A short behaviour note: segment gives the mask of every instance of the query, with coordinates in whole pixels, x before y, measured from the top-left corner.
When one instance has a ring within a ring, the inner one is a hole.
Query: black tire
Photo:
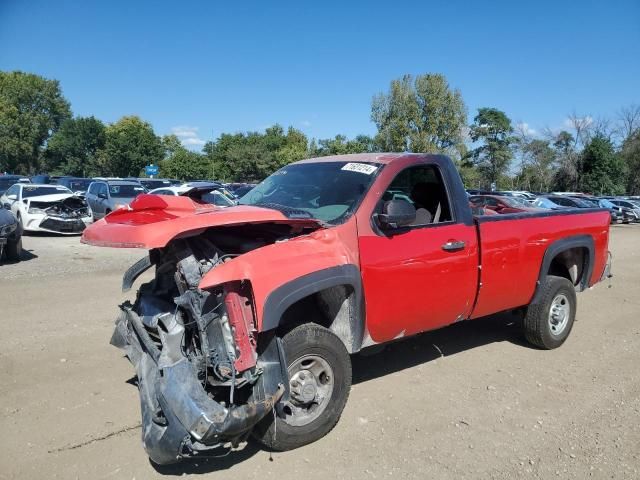
[[[17,229],[18,228],[21,232],[23,229],[23,225],[21,215],[19,212],[16,214],[16,218],[18,225]]]
[[[549,275],[545,279],[542,284],[539,298],[537,302],[528,306],[523,325],[525,336],[528,342],[542,349],[553,349],[562,345],[568,337],[573,326],[577,307],[575,288],[567,278]],[[556,313],[563,313],[552,316],[552,307]]]
[[[22,251],[22,237],[17,238],[19,239],[13,241],[9,241],[6,245],[5,250],[6,248],[6,255],[9,260],[17,261],[20,260]]]
[[[348,399],[352,380],[352,374],[350,357],[343,343],[333,332],[319,325],[311,323],[306,323],[293,328],[282,337],[282,342],[289,367],[301,358],[309,355],[320,357],[329,364],[333,373],[333,389],[325,408],[319,415],[308,424],[297,426],[291,425],[283,418],[277,416],[274,424],[274,418],[270,415],[257,425],[253,432],[254,438],[267,448],[277,451],[284,451],[294,449],[316,441],[330,432],[337,423]]]

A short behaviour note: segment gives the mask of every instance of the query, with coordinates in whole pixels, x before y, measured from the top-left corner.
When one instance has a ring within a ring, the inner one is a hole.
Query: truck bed
[[[544,263],[545,254],[551,246],[569,242],[577,242],[578,248],[589,248],[585,245],[592,244],[592,250],[586,253],[584,266],[578,265],[578,277],[574,283],[579,291],[593,285],[602,277],[606,264],[610,217],[607,211],[600,209],[569,209],[537,213],[525,213],[475,217],[480,247],[480,278],[477,299],[471,318],[476,318],[526,305],[532,301]],[[581,275],[582,267],[587,270]]]

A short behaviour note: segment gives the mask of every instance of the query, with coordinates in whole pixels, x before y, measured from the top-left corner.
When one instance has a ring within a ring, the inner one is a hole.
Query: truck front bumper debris
[[[165,350],[170,344],[164,345],[162,353],[147,332],[139,316],[128,305],[123,305],[110,343],[123,350],[136,369],[141,404],[143,445],[150,458],[157,464],[172,464],[183,458],[201,455],[225,449],[225,444],[244,438],[261,419],[271,412],[286,390],[280,383],[272,393],[266,392],[262,397],[241,405],[224,406],[210,398],[198,377],[196,370],[187,358]]]

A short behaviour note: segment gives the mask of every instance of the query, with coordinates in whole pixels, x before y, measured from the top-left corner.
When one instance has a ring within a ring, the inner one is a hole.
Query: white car
[[[16,217],[19,223],[25,231],[44,231],[65,234],[80,234],[94,219],[90,208],[84,199],[75,195],[67,188],[63,186],[46,184],[13,184],[0,198],[0,202],[4,208],[11,210]]]
[[[228,196],[215,184],[208,184],[205,182],[191,182],[178,186],[164,187],[151,190],[148,194],[167,195],[178,196],[197,190],[201,193],[200,197],[202,201],[219,207],[227,207],[235,205],[237,202],[229,196]]]

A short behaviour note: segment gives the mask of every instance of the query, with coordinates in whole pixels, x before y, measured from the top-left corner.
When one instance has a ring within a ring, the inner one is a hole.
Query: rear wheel
[[[273,416],[268,416],[255,428],[253,435],[261,443],[271,449],[281,451],[294,449],[322,438],[336,425],[345,406],[349,393],[352,379],[350,357],[341,340],[329,330],[317,324],[307,323],[296,327],[281,337],[288,365],[290,398],[282,408],[283,416],[277,416],[274,422]]]
[[[574,322],[577,302],[574,285],[566,278],[548,275],[541,286],[539,302],[529,305],[523,323],[525,336],[528,342],[543,349],[553,349],[562,345],[569,335]]]

